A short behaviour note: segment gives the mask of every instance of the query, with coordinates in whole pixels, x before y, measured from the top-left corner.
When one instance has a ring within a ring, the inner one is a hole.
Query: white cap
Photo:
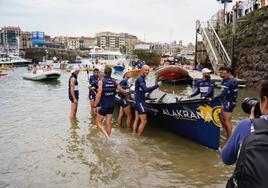
[[[123,77],[124,77],[126,73],[130,72],[132,70],[129,68],[125,68],[127,69],[124,69],[123,73]]]
[[[207,68],[203,68],[202,71],[202,73],[211,73],[213,71]]]
[[[73,73],[80,70],[80,67],[77,65],[73,66],[73,67],[71,71],[71,73]]]

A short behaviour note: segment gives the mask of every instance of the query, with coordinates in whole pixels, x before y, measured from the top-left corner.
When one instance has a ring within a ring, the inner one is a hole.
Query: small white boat
[[[49,71],[37,70],[37,73],[36,74],[30,73],[24,73],[23,75],[23,79],[31,80],[36,81],[50,80],[57,79],[60,77],[61,73],[58,71],[53,70]]]

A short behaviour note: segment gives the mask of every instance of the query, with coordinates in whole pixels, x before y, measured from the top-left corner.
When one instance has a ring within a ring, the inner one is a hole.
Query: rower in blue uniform
[[[228,138],[231,135],[233,126],[232,123],[232,113],[236,105],[238,93],[238,85],[237,80],[233,77],[232,73],[231,75],[232,69],[229,67],[222,67],[219,69],[220,73],[220,74],[223,79],[222,84],[221,82],[222,91],[219,95],[211,99],[215,99],[215,100],[219,99],[223,100],[222,109],[222,111],[220,117],[223,126],[226,130]]]
[[[111,124],[112,116],[115,104],[115,94],[116,90],[125,95],[126,98],[130,98],[129,97],[126,91],[120,87],[120,85],[112,78],[111,77],[112,70],[111,68],[107,66],[104,71],[104,78],[98,82],[98,90],[95,101],[94,106],[95,107],[99,104],[100,104],[100,108],[98,109],[96,122],[97,120],[97,125],[100,129],[107,139],[109,139],[111,132],[112,125]],[[102,122],[105,117],[106,118],[106,122],[105,129],[102,125]]]
[[[198,95],[199,94],[200,94],[200,98],[205,99],[214,97],[214,82],[209,78],[211,78],[210,73],[213,71],[207,68],[203,68],[205,69],[202,69],[202,74],[203,78],[202,79],[197,81],[196,84],[196,90],[193,94],[189,95],[188,94],[188,98],[190,98]]]
[[[145,94],[149,92],[151,92],[156,89],[163,84],[161,83],[163,82],[158,82],[157,85],[151,87],[147,87],[146,84],[145,79],[149,72],[150,67],[147,65],[143,65],[142,69],[141,70],[141,75],[136,79],[135,84],[135,119],[133,125],[133,133],[138,133],[138,135],[141,135],[142,134],[147,123],[147,109],[145,101]],[[139,120],[140,120],[140,124],[139,125]],[[138,127],[138,131],[137,129]]]
[[[71,77],[70,75],[69,82],[68,93],[69,99],[71,102],[71,107],[70,118],[76,118],[76,116],[78,105],[79,95],[78,84],[77,77],[79,73],[80,69],[80,67],[78,66],[74,66],[71,72]]]
[[[96,67],[93,71],[93,76],[92,74],[89,78],[89,97],[91,109],[91,113],[94,114],[96,114],[96,108],[94,108],[94,104],[97,92],[98,87],[99,75],[98,77],[99,71]]]
[[[122,119],[124,115],[125,113],[127,117],[126,120],[126,127],[129,128],[131,127],[131,110],[129,102],[127,100],[123,94],[119,93],[118,93],[120,108],[118,117],[117,122],[118,127],[121,127],[122,121]],[[130,74],[129,69],[126,69],[123,74],[123,78],[120,82],[120,86],[125,90],[129,89],[128,79],[130,78]]]

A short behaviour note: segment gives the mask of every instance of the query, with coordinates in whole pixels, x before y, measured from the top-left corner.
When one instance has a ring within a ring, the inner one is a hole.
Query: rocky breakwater
[[[237,23],[236,29],[234,51],[234,57],[235,63],[234,68],[236,73],[238,77],[246,80],[248,85],[252,85],[256,82],[262,79],[268,79],[268,6],[267,6],[239,19]],[[231,54],[232,36],[232,25],[228,25],[220,31],[219,34],[222,40],[223,44],[226,48],[229,54]]]
[[[44,56],[47,56],[48,59],[53,59],[51,58],[56,57],[59,59],[64,60],[68,60],[72,61],[76,59],[77,56],[84,57],[89,57],[89,53],[88,51],[72,50],[59,49],[51,48],[29,48],[24,50],[24,57],[27,58],[32,59],[34,63],[35,62],[39,62],[42,61]]]

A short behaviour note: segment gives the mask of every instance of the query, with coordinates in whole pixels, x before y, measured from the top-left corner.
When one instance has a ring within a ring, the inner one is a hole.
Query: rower
[[[138,133],[138,135],[141,135],[142,134],[147,123],[147,109],[145,101],[145,94],[149,92],[151,92],[156,89],[163,84],[162,83],[161,81],[157,83],[157,85],[151,87],[147,87],[146,84],[145,79],[148,74],[149,74],[150,67],[147,65],[143,65],[140,76],[136,79],[135,84],[135,118],[133,126],[133,133]],[[139,120],[140,120],[140,124],[139,125]]]
[[[112,70],[111,68],[107,66],[104,71],[104,78],[98,82],[98,90],[95,101],[94,106],[95,108],[100,102],[100,108],[98,109],[97,116],[97,120],[96,118],[98,128],[100,128],[100,129],[107,139],[109,139],[111,132],[112,125],[111,124],[112,116],[115,104],[115,96],[116,88],[120,93],[124,94],[126,98],[130,98],[129,97],[126,91],[120,87],[120,85],[112,78],[111,77]],[[106,118],[106,122],[105,129],[102,125],[102,122],[105,117]]]
[[[214,95],[214,83],[211,79],[210,73],[213,71],[207,68],[203,68],[202,71],[202,79],[197,81],[196,86],[196,90],[193,94],[189,95],[187,95],[189,99],[190,98],[196,96],[199,94],[200,94],[201,99],[212,98]]]
[[[120,100],[119,102],[120,108],[118,117],[117,122],[118,127],[121,127],[122,121],[122,117],[123,119],[124,113],[127,117],[126,122],[126,127],[129,128],[131,127],[131,110],[129,102],[127,100],[123,94],[119,93],[118,92],[118,96]],[[129,69],[126,69],[123,74],[123,80],[120,81],[120,85],[124,90],[129,89],[128,79],[130,78],[130,74]]]
[[[96,114],[96,108],[92,107],[94,106],[94,104],[96,97],[98,87],[99,75],[98,77],[99,71],[99,69],[95,68],[93,71],[93,76],[92,74],[89,78],[89,98],[90,102],[91,112],[92,115]]]

